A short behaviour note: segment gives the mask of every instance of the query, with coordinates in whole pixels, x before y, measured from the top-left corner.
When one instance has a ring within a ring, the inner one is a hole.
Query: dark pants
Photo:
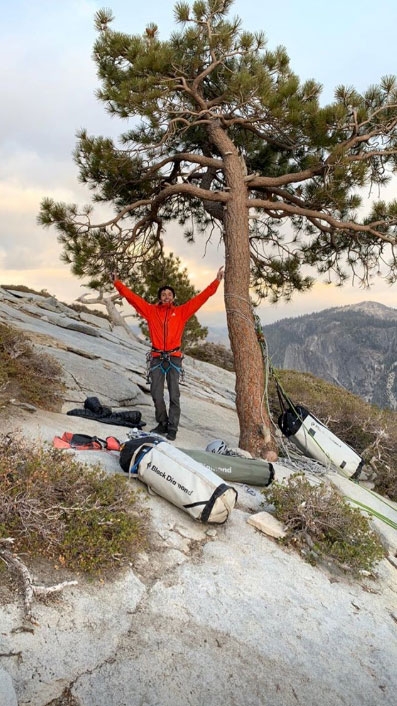
[[[170,356],[168,360],[162,360],[158,357],[153,357],[151,361],[150,373],[151,385],[151,393],[155,408],[155,414],[156,422],[164,426],[168,426],[169,431],[177,431],[180,417],[180,400],[179,379],[181,364],[181,357],[175,356]],[[166,380],[169,394],[169,411],[167,415],[166,405],[164,399],[164,386]]]

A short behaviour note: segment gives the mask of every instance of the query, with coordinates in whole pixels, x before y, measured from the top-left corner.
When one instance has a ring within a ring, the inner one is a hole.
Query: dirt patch
[[[32,344],[36,344],[40,345],[59,349],[63,350],[67,350],[67,346],[63,342],[59,340],[54,337],[44,333],[38,332],[26,332],[25,334]]]

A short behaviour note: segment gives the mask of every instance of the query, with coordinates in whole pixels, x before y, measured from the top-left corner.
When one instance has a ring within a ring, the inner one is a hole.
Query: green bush
[[[31,443],[19,437],[4,436],[0,436],[0,539],[10,537],[14,540],[13,551],[32,557],[41,557],[59,562],[68,569],[89,572],[100,572],[113,566],[120,566],[131,559],[145,544],[145,524],[137,502],[137,495],[132,489],[127,478],[121,475],[108,475],[101,470],[77,463],[68,452],[50,447],[32,447]]]
[[[285,483],[273,483],[269,490],[263,491],[268,502],[274,504],[276,517],[285,524],[287,532],[287,542],[293,545],[312,563],[322,560],[332,561],[340,567],[358,573],[364,570],[372,570],[375,564],[386,555],[378,535],[371,529],[368,519],[356,508],[351,507],[331,484],[323,482],[317,485],[311,485],[304,474],[293,474]]]

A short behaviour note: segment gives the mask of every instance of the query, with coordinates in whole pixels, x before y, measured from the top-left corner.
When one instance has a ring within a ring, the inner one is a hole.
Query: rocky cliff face
[[[330,706],[395,706],[397,686],[397,593],[396,572],[397,532],[390,525],[373,520],[391,554],[379,564],[377,576],[364,576],[358,583],[347,575],[329,574],[255,529],[249,520],[263,509],[262,489],[235,483],[239,500],[226,524],[214,527],[198,522],[160,496],[140,488],[150,530],[150,544],[127,570],[102,582],[75,577],[79,581],[51,600],[34,602],[35,625],[24,623],[22,597],[0,593],[0,706],[218,706],[223,703],[238,706],[296,706],[300,704]],[[102,403],[116,409],[140,409],[148,429],[155,421],[145,373],[145,344],[128,338],[123,328],[111,330],[106,319],[68,308],[52,298],[26,293],[6,291],[0,287],[0,321],[14,326],[28,335],[36,350],[54,356],[64,371],[65,394],[62,412],[53,412],[12,404],[1,420],[3,431],[48,443],[64,431],[125,439],[127,429],[64,414],[69,410],[81,406],[87,396],[98,395]],[[211,439],[222,438],[235,447],[238,441],[238,422],[234,405],[234,374],[186,356],[181,421],[176,447],[202,450]],[[109,474],[122,472],[116,454],[99,451],[80,451],[75,453],[81,462],[100,465]],[[376,501],[362,486],[329,470],[343,493],[367,505]],[[38,565],[33,580],[38,586],[59,581],[56,567],[45,576]],[[274,473],[279,482],[292,471],[277,462]],[[396,521],[396,511],[389,502],[390,519]],[[379,499],[373,509],[386,513]],[[310,476],[313,483],[318,483],[318,476]]]
[[[285,319],[263,328],[274,367],[307,372],[341,386],[362,397],[367,401],[388,408],[397,409],[397,310],[375,302],[363,302],[356,305],[329,309],[321,312],[296,318]]]

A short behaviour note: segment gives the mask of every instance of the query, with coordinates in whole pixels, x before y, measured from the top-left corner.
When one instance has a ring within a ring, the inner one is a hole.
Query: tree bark
[[[208,130],[211,141],[219,151],[224,161],[224,173],[230,199],[224,208],[225,277],[224,292],[229,336],[234,359],[236,378],[236,406],[240,427],[239,446],[257,457],[262,457],[270,461],[277,459],[277,447],[271,432],[271,423],[264,403],[265,379],[262,352],[256,333],[249,290],[250,280],[250,262],[248,192],[244,179],[245,175],[245,165],[236,148],[217,120],[209,125]]]

